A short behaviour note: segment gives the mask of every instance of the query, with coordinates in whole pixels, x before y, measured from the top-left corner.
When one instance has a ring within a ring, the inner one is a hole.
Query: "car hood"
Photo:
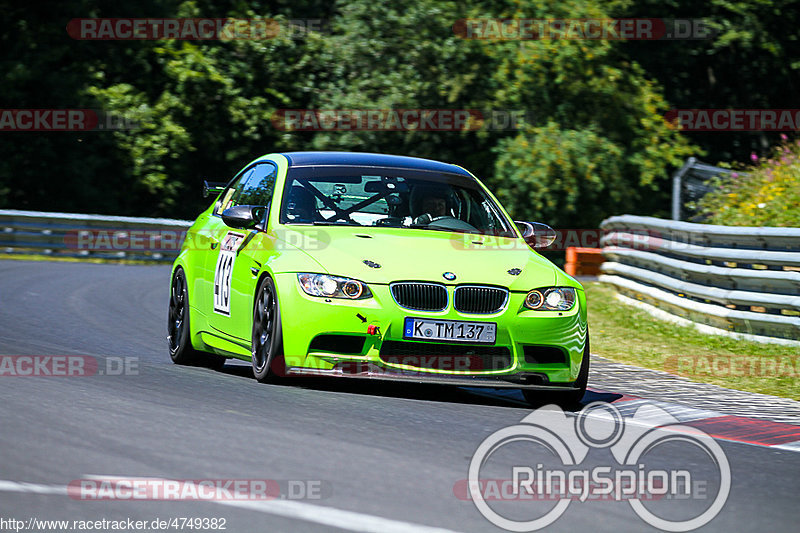
[[[500,285],[514,290],[525,291],[538,287],[553,285],[557,280],[556,268],[551,262],[534,252],[520,239],[415,229],[365,228],[326,226],[305,226],[294,228],[287,225],[281,235],[282,240],[308,254],[331,274],[355,278],[368,283],[383,284],[404,280],[429,281],[450,284],[464,284],[475,283]],[[455,280],[446,280],[444,273],[456,274]]]

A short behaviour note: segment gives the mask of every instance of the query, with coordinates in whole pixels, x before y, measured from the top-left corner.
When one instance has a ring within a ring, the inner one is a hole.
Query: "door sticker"
[[[236,250],[244,238],[244,235],[231,232],[228,232],[222,241],[216,265],[214,281],[214,312],[230,317],[230,303],[231,281],[234,263],[236,258]]]

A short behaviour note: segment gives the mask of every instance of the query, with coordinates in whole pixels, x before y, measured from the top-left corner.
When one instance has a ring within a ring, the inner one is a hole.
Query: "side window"
[[[236,187],[236,191],[233,196],[233,205],[258,205],[265,206],[269,204],[272,197],[277,169],[274,165],[267,163],[256,165],[240,183],[242,185]]]
[[[232,184],[224,192],[215,210],[215,214],[219,215],[227,208],[238,205],[268,205],[272,197],[277,170],[276,166],[270,163],[260,163],[247,170]]]

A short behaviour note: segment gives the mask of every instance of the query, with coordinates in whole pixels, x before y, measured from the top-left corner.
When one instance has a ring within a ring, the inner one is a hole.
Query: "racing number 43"
[[[214,280],[214,311],[221,314],[228,316],[230,315],[230,298],[232,274],[236,256],[236,251],[239,245],[244,238],[244,235],[231,232],[226,234],[221,244],[218,258],[216,264]]]

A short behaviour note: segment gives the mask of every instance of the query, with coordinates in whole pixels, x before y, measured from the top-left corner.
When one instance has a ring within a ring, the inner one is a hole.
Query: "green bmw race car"
[[[227,184],[207,185],[205,190],[219,195],[191,226],[172,269],[168,327],[169,350],[174,363],[221,366],[228,357],[251,361],[255,377],[262,382],[285,376],[340,376],[500,388],[519,388],[530,402],[576,403],[586,390],[589,365],[589,343],[585,294],[580,284],[530,248],[548,245],[555,233],[546,225],[513,221],[486,187],[469,172],[458,166],[419,158],[363,153],[329,152],[297,152],[264,155],[250,163]]]

